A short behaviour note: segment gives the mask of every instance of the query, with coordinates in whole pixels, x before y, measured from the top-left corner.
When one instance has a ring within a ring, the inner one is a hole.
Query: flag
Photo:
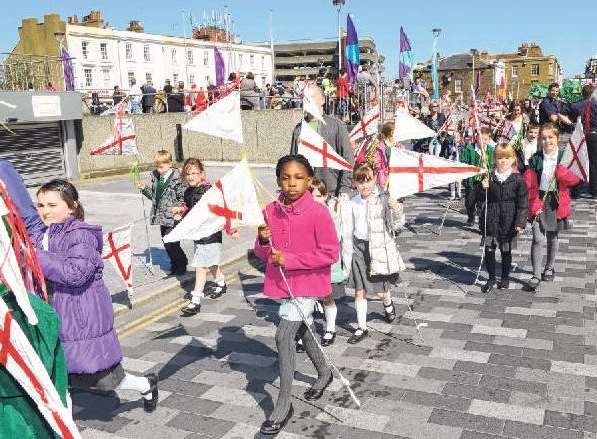
[[[394,141],[399,142],[406,140],[410,140],[428,138],[436,136],[436,132],[405,111],[396,111],[395,122],[395,127],[393,135]]]
[[[389,177],[390,187],[390,195],[395,199],[400,198],[440,186],[445,186],[451,183],[474,176],[482,172],[481,168],[426,154],[397,149],[393,149],[390,158]]]
[[[504,102],[506,95],[506,68],[504,62],[501,61],[494,64],[494,82],[497,87],[498,91],[497,92],[497,96],[500,102]]]
[[[400,44],[399,67],[399,78],[409,77],[411,72],[412,66],[412,50],[409,40],[401,25],[400,30]]]
[[[431,75],[432,73],[433,93],[434,91],[433,98],[434,100],[438,100],[440,96],[439,95],[439,75],[438,71],[439,67],[439,55],[437,51],[437,42],[439,34],[435,34],[434,30],[433,44],[432,63],[432,68]]]
[[[501,126],[499,142],[502,143],[510,143],[515,139],[518,134],[514,125],[507,119]]]
[[[136,136],[134,126],[132,119],[125,119],[121,117],[115,117],[113,125],[113,132],[111,136],[107,138],[103,144],[91,151],[91,155],[137,155]]]
[[[190,120],[182,127],[188,130],[199,132],[213,136],[231,140],[241,144],[243,143],[243,136],[241,115],[240,108],[240,95],[239,91],[235,89],[226,96],[213,103]]]
[[[349,83],[354,84],[357,79],[358,70],[360,63],[360,51],[358,38],[356,30],[350,15],[347,15],[347,31],[344,63]]]
[[[132,294],[133,290],[132,277],[133,279],[131,238],[133,225],[132,223],[113,230],[103,236],[103,242],[102,259],[109,260],[117,272],[119,276],[124,283],[128,291]]]
[[[75,424],[70,410],[64,406],[56,389],[44,365],[19,325],[12,317],[12,312],[0,296],[0,363],[29,396],[51,428],[61,439],[80,439],[81,437]]]
[[[586,140],[583,128],[582,118],[578,118],[574,131],[568,142],[567,146],[565,149],[560,163],[569,169],[581,179],[588,183],[589,179],[589,161]]]
[[[221,52],[218,48],[214,46],[215,71],[216,81],[216,85],[219,86],[223,85],[225,81],[225,66],[224,59]]]
[[[329,168],[352,171],[352,165],[342,157],[324,140],[322,136],[313,129],[307,122],[303,121],[298,142],[298,154],[305,156],[313,167]]]
[[[303,111],[309,114],[317,120],[321,122],[325,125],[326,124],[323,118],[321,107],[314,102],[313,91],[313,87],[305,86],[303,93]]]
[[[264,223],[262,211],[258,203],[255,189],[247,161],[243,160],[230,171],[215,183],[203,196],[197,204],[192,208],[178,225],[163,239],[165,243],[176,242],[184,239],[197,240],[209,236],[214,233],[223,230],[230,233],[241,225],[260,225]]]
[[[124,98],[120,100],[120,102],[113,106],[107,109],[100,114],[100,116],[105,116],[109,115],[114,114],[118,115],[119,117],[123,117],[125,113],[125,112],[129,110],[128,106],[129,102],[127,97],[122,97]]]
[[[379,106],[373,106],[362,118],[354,127],[350,134],[350,141],[357,141],[362,138],[371,136],[377,134],[379,130],[380,112]]]
[[[64,47],[61,43],[60,48],[60,55],[62,63],[64,84],[65,91],[75,91],[74,75],[73,68],[72,59],[70,55],[65,46]]]

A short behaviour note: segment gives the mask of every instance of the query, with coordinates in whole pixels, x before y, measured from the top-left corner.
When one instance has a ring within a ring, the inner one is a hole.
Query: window
[[[145,75],[146,81],[146,83],[150,85],[153,85],[152,77],[152,73],[148,72],[147,71]]]
[[[209,53],[208,51],[204,51],[203,54],[203,64],[204,66],[208,66],[209,64]]]
[[[205,83],[208,85],[212,84],[210,82],[210,77],[211,76],[207,75],[205,77]]]
[[[262,70],[265,69],[265,57],[263,56],[261,56],[261,68]]]
[[[176,50],[177,49],[173,48],[171,50],[171,59],[173,63],[176,63]]]
[[[176,86],[177,82],[178,84],[178,80],[179,76],[178,73],[173,73],[173,86]]]
[[[132,58],[132,44],[127,42],[125,45],[125,55],[127,60],[133,59]]]
[[[518,77],[518,66],[512,66],[511,75],[514,78]]]
[[[187,49],[187,63],[192,65],[193,63],[193,53],[192,49]]]
[[[189,74],[189,76],[188,80],[189,84],[194,84],[195,82],[195,78],[194,74]]]
[[[81,45],[82,49],[82,56],[84,59],[88,59],[88,54],[89,42],[85,41],[82,41]]]
[[[107,44],[108,43],[100,43],[100,50],[101,58],[102,60],[106,60],[108,59]]]
[[[456,79],[454,82],[454,92],[457,93],[462,93],[462,80],[460,79]]]
[[[150,50],[150,46],[148,45],[144,45],[144,61],[149,62],[151,61]]]
[[[239,69],[242,66],[243,62],[243,56],[244,55],[240,54],[238,56]]]
[[[254,57],[255,59],[254,55],[250,55],[250,67],[253,67],[254,65]]]
[[[135,76],[134,72],[128,72],[128,80],[129,88],[133,86],[133,81],[135,81]]]
[[[110,70],[111,69],[104,68],[106,69],[102,69],[103,78],[104,86],[105,89],[109,89],[111,85]]]
[[[539,64],[532,64],[531,67],[531,75],[536,76],[540,75],[539,74]]]
[[[92,76],[92,69],[88,68],[86,68],[85,70],[84,68],[85,86],[88,87],[92,87],[93,83]]]

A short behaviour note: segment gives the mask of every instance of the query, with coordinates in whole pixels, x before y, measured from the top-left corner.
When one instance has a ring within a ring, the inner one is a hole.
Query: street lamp
[[[342,66],[342,53],[341,38],[340,15],[342,6],[345,4],[345,0],[332,0],[333,5],[337,8],[337,16],[338,38],[338,72],[339,72]]]
[[[441,32],[441,28],[432,28],[433,38],[433,50],[432,57],[433,55],[432,72],[432,79],[434,91],[434,98],[435,100],[439,99],[439,84],[438,71],[439,67],[438,63],[439,63],[437,51],[437,41]]]

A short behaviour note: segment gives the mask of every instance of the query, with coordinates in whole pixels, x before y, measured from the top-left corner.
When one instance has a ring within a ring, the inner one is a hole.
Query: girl
[[[308,400],[318,400],[333,379],[332,372],[314,338],[303,322],[303,315],[310,325],[317,298],[329,296],[331,292],[330,268],[339,258],[339,245],[333,221],[326,207],[314,201],[309,189],[314,173],[307,159],[301,155],[289,155],[281,158],[276,165],[276,175],[281,194],[277,200],[267,205],[264,212],[267,224],[260,226],[254,248],[255,255],[266,262],[264,292],[266,296],[283,299],[279,309],[280,321],[275,337],[279,358],[280,389],[277,402],[269,418],[261,425],[261,433],[271,435],[277,434],[292,416],[293,410],[290,400],[295,369],[295,339],[297,332],[302,339],[307,353],[317,370],[318,378],[311,388],[303,396]],[[288,282],[289,290],[283,276]]]
[[[569,169],[559,164],[562,157],[563,151],[558,151],[560,134],[556,125],[552,123],[545,123],[540,130],[540,138],[542,146],[542,150],[533,155],[529,161],[529,166],[524,176],[528,188],[529,208],[529,219],[532,225],[533,237],[531,252],[533,274],[527,286],[530,291],[535,291],[539,285],[541,281],[554,281],[554,265],[558,249],[558,234],[560,230],[567,230],[570,226],[568,219],[572,214],[570,194],[569,188],[580,183],[580,179]],[[541,274],[542,257],[542,245],[545,238],[547,239],[547,261]]]
[[[35,246],[44,275],[53,285],[52,304],[61,319],[60,338],[64,348],[70,385],[76,388],[90,388],[107,391],[118,389],[137,390],[142,394],[145,412],[155,411],[158,400],[157,374],[138,377],[125,372],[122,366],[122,350],[113,326],[114,318],[111,297],[103,279],[103,261],[101,255],[103,244],[102,230],[100,226],[84,223],[84,212],[75,187],[67,180],[55,179],[44,185],[37,192],[38,216],[26,220],[27,227]]]
[[[514,168],[516,161],[516,154],[513,147],[503,142],[494,150],[494,156],[496,167],[489,177],[482,180],[482,186],[485,190],[478,193],[479,204],[484,203],[485,191],[487,191],[487,217],[485,217],[485,205],[482,210],[480,224],[484,238],[485,254],[485,262],[489,277],[487,282],[482,288],[482,293],[490,293],[496,285],[496,249],[499,245],[502,259],[502,273],[498,289],[509,289],[509,276],[512,259],[511,248],[514,237],[524,229],[528,212],[528,202],[527,189],[522,175]]]
[[[220,231],[195,242],[194,255],[190,265],[196,269],[195,286],[189,301],[181,310],[183,316],[191,316],[200,312],[200,301],[204,294],[204,287],[209,293],[209,297],[213,299],[218,298],[226,292],[227,288],[224,276],[219,266],[222,252],[222,232]],[[189,158],[183,165],[183,176],[188,186],[184,193],[184,206],[174,207],[172,211],[176,221],[180,221],[183,215],[191,209],[212,186],[206,178],[202,162],[195,158]],[[212,275],[215,281],[206,283],[208,269]]]
[[[356,165],[353,171],[353,183],[359,193],[342,207],[342,217],[343,231],[342,242],[343,260],[352,260],[347,286],[355,289],[355,303],[358,327],[352,336],[348,339],[348,343],[354,344],[368,336],[367,323],[367,307],[366,294],[374,291],[383,302],[385,319],[389,324],[395,319],[396,315],[389,288],[396,285],[399,279],[399,274],[405,267],[394,240],[394,233],[398,231],[405,221],[402,204],[390,198],[387,192],[380,192],[375,183],[375,172],[368,163]]]
[[[355,159],[355,163],[369,163],[375,169],[376,175],[376,182],[380,189],[386,190],[389,173],[389,162],[392,146],[394,146],[393,135],[395,122],[391,121],[384,124],[378,137],[369,141],[365,141],[364,145],[358,153]]]

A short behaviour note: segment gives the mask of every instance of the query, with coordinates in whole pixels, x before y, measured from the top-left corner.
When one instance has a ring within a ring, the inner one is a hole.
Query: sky
[[[342,25],[346,27],[346,12],[352,15],[359,37],[368,36],[373,37],[380,53],[386,57],[386,77],[390,78],[396,76],[399,51],[399,28],[403,25],[411,42],[415,62],[423,62],[429,59],[432,51],[432,28],[442,28],[438,46],[441,56],[466,52],[473,48],[486,49],[491,53],[515,52],[520,42],[535,42],[541,45],[543,53],[557,56],[567,78],[583,72],[587,60],[597,53],[597,0],[577,0],[569,7],[562,7],[565,3],[548,0],[503,0],[496,2],[461,0],[429,0],[415,1],[393,0],[347,0],[342,10]],[[337,12],[331,0],[162,0],[20,0],[11,4],[0,17],[0,52],[11,52],[18,38],[17,29],[23,18],[36,17],[41,21],[45,13],[57,12],[65,19],[70,15],[78,15],[79,19],[94,9],[101,9],[104,20],[118,29],[124,29],[132,18],[140,20],[148,33],[175,35],[190,34],[188,19],[183,27],[182,15],[191,13],[200,23],[204,11],[222,10],[226,4],[234,22],[234,31],[245,41],[269,41],[270,9],[272,13],[274,41],[334,38],[337,34]]]

